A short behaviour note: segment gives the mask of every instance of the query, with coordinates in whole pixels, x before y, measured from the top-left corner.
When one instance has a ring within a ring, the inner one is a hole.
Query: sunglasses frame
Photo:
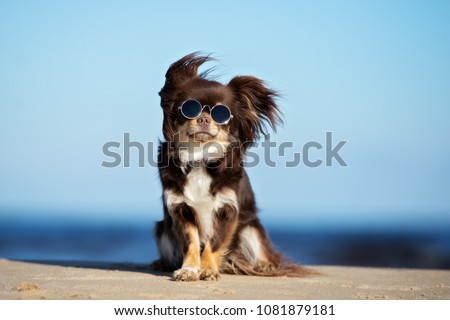
[[[185,100],[178,108],[180,112],[185,118],[190,119],[192,120],[197,118],[202,114],[205,107],[208,107],[210,114],[211,115],[212,111],[215,107],[220,106],[226,107],[228,110],[230,114],[230,118],[224,122],[222,123],[220,123],[213,119],[212,116],[211,117],[217,124],[221,125],[225,125],[229,123],[233,117],[232,113],[229,107],[223,104],[218,104],[212,107],[208,105],[202,105],[198,100],[192,99],[187,99],[189,100]],[[182,110],[183,105],[189,101],[194,101],[198,103],[201,107],[200,113],[197,116],[193,117],[189,117],[184,114]]]

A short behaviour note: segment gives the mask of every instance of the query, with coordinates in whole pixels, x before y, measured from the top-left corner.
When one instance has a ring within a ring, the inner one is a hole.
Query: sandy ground
[[[0,299],[322,299],[450,299],[450,270],[420,270],[365,268],[329,266],[312,267],[324,275],[305,278],[271,278],[227,275],[223,275],[219,281],[207,282],[201,281],[188,283],[172,282],[169,274],[150,272],[145,266],[81,262],[43,262],[35,263],[0,260]]]

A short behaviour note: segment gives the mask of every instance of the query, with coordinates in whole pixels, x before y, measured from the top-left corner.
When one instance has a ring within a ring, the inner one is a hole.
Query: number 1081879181
[[[257,305],[257,315],[293,315],[314,316],[327,315],[334,316],[334,305]]]

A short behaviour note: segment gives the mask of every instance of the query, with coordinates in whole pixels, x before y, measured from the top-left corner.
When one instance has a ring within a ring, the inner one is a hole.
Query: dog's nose
[[[209,117],[201,117],[197,119],[197,123],[202,127],[208,127],[211,121]]]

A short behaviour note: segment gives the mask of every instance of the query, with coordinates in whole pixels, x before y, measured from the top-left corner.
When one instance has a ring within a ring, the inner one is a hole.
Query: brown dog
[[[208,56],[201,56],[197,53],[193,53],[172,64],[166,74],[165,84],[160,92],[161,104],[164,114],[163,131],[166,141],[161,142],[159,153],[159,170],[163,191],[164,219],[156,224],[156,238],[161,258],[152,265],[156,268],[174,270],[173,279],[177,281],[216,280],[220,272],[252,275],[275,276],[302,276],[312,273],[296,264],[288,262],[273,249],[266,233],[258,218],[253,191],[243,165],[246,150],[257,140],[267,124],[273,128],[281,122],[279,109],[274,99],[278,96],[276,92],[268,88],[263,81],[251,76],[239,76],[232,79],[227,85],[208,79],[208,72],[197,75],[198,66],[212,59]]]

